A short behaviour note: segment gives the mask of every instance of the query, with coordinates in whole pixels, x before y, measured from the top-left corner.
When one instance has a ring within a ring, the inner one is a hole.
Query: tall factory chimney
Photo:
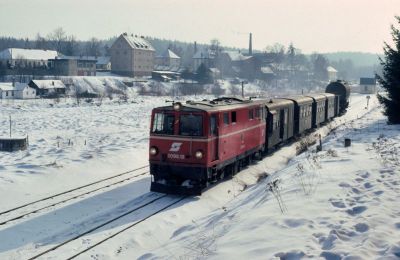
[[[195,40],[194,45],[194,52],[196,55],[197,51],[197,43]]]
[[[249,55],[252,55],[252,33],[250,33],[249,36]]]

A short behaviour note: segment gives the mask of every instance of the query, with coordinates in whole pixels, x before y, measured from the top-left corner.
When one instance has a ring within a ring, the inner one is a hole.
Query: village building
[[[337,79],[337,75],[338,71],[333,67],[331,66],[329,66],[326,68],[328,76],[328,81],[336,81]]]
[[[25,83],[15,83],[15,98],[18,99],[32,99],[36,98],[36,90],[33,88],[29,87],[29,85]]]
[[[49,67],[51,71],[54,75],[61,76],[96,76],[96,65],[97,61],[95,57],[87,56],[60,56],[49,60]]]
[[[15,87],[14,89],[13,83],[9,82],[10,83],[6,82],[8,83],[0,83],[0,98],[3,99],[14,99],[15,97]]]
[[[96,66],[96,70],[99,71],[111,71],[111,57],[105,56],[100,56],[95,59],[97,59]]]
[[[32,49],[9,48],[0,52],[0,66],[6,67],[11,69],[16,67],[21,68],[36,68],[47,67],[48,61],[50,59],[54,59],[58,55],[57,51],[48,50]]]
[[[36,90],[36,95],[42,97],[56,97],[65,95],[66,91],[66,87],[61,80],[33,80],[27,85],[32,88]]]
[[[215,53],[209,49],[201,49],[203,50],[198,50],[194,55],[192,59],[193,59],[193,71],[197,71],[199,67],[203,64],[206,68],[210,68],[215,66],[214,65]]]
[[[360,80],[359,93],[364,94],[372,94],[376,93],[377,89],[376,79],[374,78],[370,78],[362,77],[364,78],[360,78]]]
[[[155,57],[155,68],[158,68],[158,70],[163,70],[178,71],[180,67],[181,62],[181,58],[179,56],[169,49],[166,49],[162,54]]]
[[[144,37],[139,37],[125,33],[120,35],[110,48],[111,56],[111,72],[122,75],[127,76],[141,77],[146,76],[151,76],[154,66],[155,50],[152,46]]]

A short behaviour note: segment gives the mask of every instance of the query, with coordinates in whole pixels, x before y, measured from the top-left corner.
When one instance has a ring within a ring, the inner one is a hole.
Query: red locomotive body
[[[174,103],[170,106],[161,107],[153,109],[150,138],[150,170],[153,178],[150,190],[167,193],[199,195],[208,184],[229,175],[236,173],[241,164],[249,160],[256,154],[264,150],[265,144],[265,107],[262,101],[243,100],[234,98],[221,98],[211,101],[193,102],[189,101],[185,104]]]

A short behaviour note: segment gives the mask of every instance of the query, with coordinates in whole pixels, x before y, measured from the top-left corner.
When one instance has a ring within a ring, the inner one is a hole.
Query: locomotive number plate
[[[181,160],[185,159],[185,155],[181,154],[167,154],[168,159],[179,159]]]

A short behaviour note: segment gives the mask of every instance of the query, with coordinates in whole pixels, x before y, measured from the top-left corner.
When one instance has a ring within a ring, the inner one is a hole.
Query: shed
[[[15,89],[13,85],[13,83],[9,82],[11,83],[0,83],[0,98],[3,99],[13,99],[15,95]]]
[[[16,83],[15,88],[15,98],[20,99],[32,99],[36,98],[36,91],[35,89],[30,87],[28,84],[22,83]]]
[[[36,95],[40,96],[41,97],[53,97],[61,95],[65,95],[66,88],[62,81],[60,80],[32,80],[28,85],[36,90]]]

